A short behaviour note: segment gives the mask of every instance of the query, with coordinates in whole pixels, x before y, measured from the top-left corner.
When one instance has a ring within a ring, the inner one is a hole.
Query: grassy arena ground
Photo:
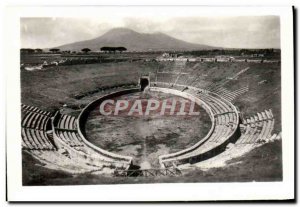
[[[38,71],[31,71],[21,70],[21,95],[22,103],[36,106],[42,109],[52,111],[60,110],[65,113],[77,116],[85,105],[99,97],[112,91],[118,90],[118,88],[103,89],[109,87],[117,86],[121,89],[136,84],[139,77],[146,74],[160,70],[172,70],[175,64],[171,62],[163,63],[137,61],[135,62],[103,63],[53,67]],[[231,164],[224,168],[213,169],[206,171],[195,170],[187,173],[182,178],[157,178],[153,179],[141,178],[113,178],[97,175],[83,175],[75,176],[62,172],[49,170],[37,165],[37,161],[32,158],[28,155],[23,155],[23,182],[27,185],[39,185],[87,184],[114,183],[138,183],[161,182],[206,182],[229,181],[263,181],[282,180],[281,161],[281,142],[274,142],[254,150],[240,158],[233,160]],[[281,131],[280,97],[281,99],[280,66],[276,63],[200,63],[202,64],[189,62],[186,66],[184,70],[193,75],[202,75],[196,84],[200,87],[204,87],[217,82],[221,81],[225,78],[234,74],[247,67],[251,68],[237,78],[239,79],[228,82],[225,87],[230,90],[235,90],[246,85],[249,85],[249,91],[238,98],[234,103],[245,116],[252,115],[263,110],[271,108],[275,116],[275,132]],[[66,103],[66,107],[62,106]]]
[[[205,110],[200,107],[195,107],[194,111],[200,112],[200,115],[192,116],[161,115],[157,113],[152,113],[148,116],[139,115],[129,116],[127,111],[118,116],[111,115],[105,116],[100,114],[98,105],[91,112],[85,126],[86,136],[89,141],[97,146],[112,152],[120,154],[134,157],[133,164],[143,167],[159,168],[158,155],[173,153],[191,146],[201,140],[209,131],[211,127],[210,119]],[[145,91],[119,97],[116,100],[122,100],[126,99],[132,103],[136,100],[144,100],[144,107],[146,107],[146,100],[152,99],[159,100],[177,100],[178,111],[180,107],[180,101],[187,100],[180,97],[162,93]],[[186,107],[186,112],[190,108]]]

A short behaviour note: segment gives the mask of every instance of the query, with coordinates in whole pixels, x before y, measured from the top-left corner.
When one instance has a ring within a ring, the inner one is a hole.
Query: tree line
[[[118,52],[123,53],[121,52],[127,51],[127,48],[123,47],[111,47],[105,46],[100,48],[100,51],[103,51],[105,53],[114,53]],[[26,53],[30,54],[35,53],[41,53],[45,52],[43,50],[39,48],[35,49],[29,48],[21,48],[20,51],[22,53]],[[54,53],[76,53],[76,51],[72,51],[68,50],[62,51],[58,48],[53,48],[49,49],[49,52]],[[89,48],[84,48],[80,51],[86,54],[92,51],[91,50],[90,48]]]
[[[100,50],[105,52],[106,53],[114,53],[118,52],[123,53],[121,52],[128,50],[124,47],[110,47],[104,46],[106,47],[101,47]]]
[[[272,49],[215,49],[209,50],[187,51],[182,51],[183,54],[186,55],[202,56],[205,55],[213,56],[220,55],[226,55],[239,56],[257,54],[264,54],[265,57],[269,56],[280,55],[280,49],[274,49],[270,48]],[[101,51],[105,53],[117,53],[117,52],[121,53],[128,50],[124,47],[113,47],[105,46],[100,48],[100,52]],[[29,54],[36,53],[42,53],[45,51],[42,49],[38,48],[34,49],[30,48],[24,48],[20,49],[21,53],[25,53]],[[58,48],[52,48],[48,51],[54,54],[58,53],[65,54],[76,54],[77,52],[78,51],[74,51],[66,50],[62,51]],[[87,54],[92,51],[90,48],[83,48],[80,52]]]

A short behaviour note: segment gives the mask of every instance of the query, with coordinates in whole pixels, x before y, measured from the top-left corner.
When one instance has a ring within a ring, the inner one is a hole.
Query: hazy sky
[[[189,17],[159,18],[140,18],[133,17],[111,18],[21,18],[21,47],[26,48],[46,48],[53,47],[68,43],[95,38],[103,34],[113,28],[120,27],[124,27],[132,29],[138,32],[147,33],[161,32],[176,38],[190,42],[230,48],[280,48],[280,21],[279,17],[273,16],[253,16],[249,17],[242,16],[238,17]]]

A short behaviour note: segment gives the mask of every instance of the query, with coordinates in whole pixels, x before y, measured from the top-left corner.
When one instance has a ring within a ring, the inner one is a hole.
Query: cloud
[[[139,17],[101,18],[21,18],[21,47],[42,48],[46,48],[53,47],[73,42],[91,39],[99,36],[111,29],[117,27],[126,27],[134,30],[138,32],[147,33],[162,32],[179,39],[190,42],[232,48],[268,48],[272,47],[276,48],[280,48],[280,21],[279,17],[273,16],[238,16],[234,17],[186,17],[162,18],[143,18]]]

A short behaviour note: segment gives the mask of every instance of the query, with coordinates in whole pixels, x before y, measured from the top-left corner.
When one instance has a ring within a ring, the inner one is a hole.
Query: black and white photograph
[[[19,154],[18,171],[22,187],[37,187],[42,190],[54,186],[75,187],[79,189],[91,186],[96,186],[105,190],[104,186],[129,186],[137,188],[144,184],[167,185],[184,184],[242,184],[283,184],[286,171],[283,152],[294,152],[283,143],[294,143],[293,132],[293,119],[286,120],[284,110],[292,110],[282,95],[284,90],[293,89],[292,83],[282,79],[286,73],[293,77],[293,62],[286,58],[293,54],[293,49],[285,46],[293,37],[286,28],[287,23],[280,13],[256,12],[253,8],[243,14],[227,11],[223,14],[211,7],[211,12],[197,12],[197,8],[183,8],[180,14],[171,9],[164,15],[164,6],[157,9],[132,8],[132,12],[123,12],[124,8],[110,9],[93,8],[89,15],[81,16],[51,14],[50,9],[43,15],[19,15],[18,20],[19,40],[15,44],[18,67],[9,69],[20,77],[13,94],[18,97],[14,103],[19,117],[14,121],[14,126],[19,126],[17,137],[13,137],[16,148],[7,152]],[[292,7],[286,10],[292,17]],[[284,123],[292,128],[284,129]],[[100,14],[92,16],[99,10]]]

